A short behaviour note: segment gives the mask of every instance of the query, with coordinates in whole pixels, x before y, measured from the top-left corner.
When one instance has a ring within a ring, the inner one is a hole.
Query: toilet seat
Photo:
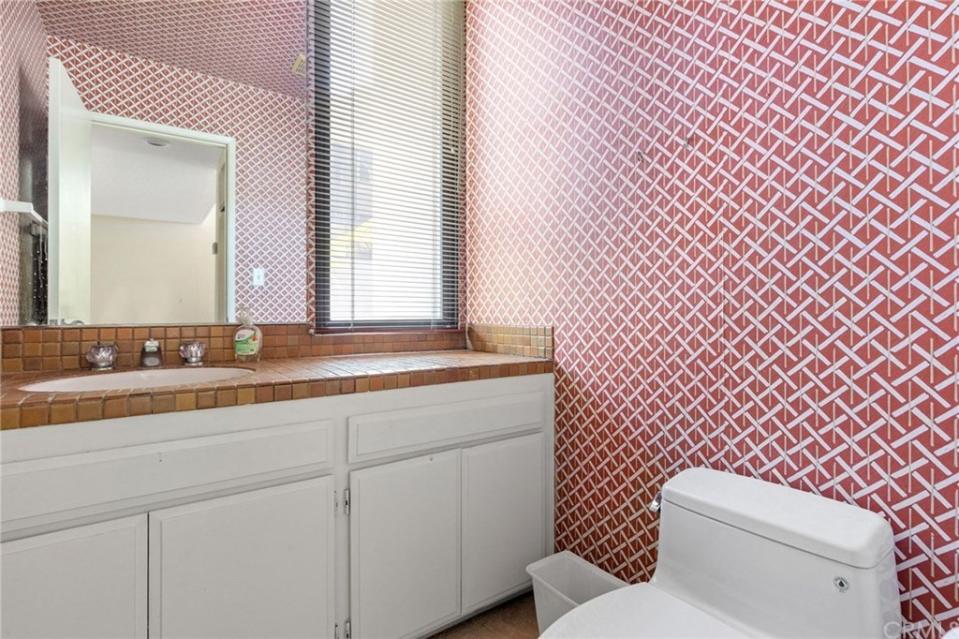
[[[541,639],[738,639],[751,636],[726,624],[717,618],[648,583],[642,583],[612,591],[577,607],[556,621],[541,635]]]

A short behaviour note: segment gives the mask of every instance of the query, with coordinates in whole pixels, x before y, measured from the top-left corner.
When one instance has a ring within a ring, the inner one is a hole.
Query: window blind
[[[463,3],[448,0],[328,0],[314,4],[314,98],[316,311],[317,327],[340,329],[419,326],[448,327],[458,323],[462,198],[463,80],[464,76]]]

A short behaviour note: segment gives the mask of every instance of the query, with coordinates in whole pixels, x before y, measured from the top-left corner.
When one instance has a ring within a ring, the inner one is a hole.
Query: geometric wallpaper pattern
[[[27,118],[32,130],[45,130],[45,123],[35,121],[45,119],[46,73],[46,42],[40,17],[33,2],[0,2],[0,198],[15,201],[20,199],[20,174],[21,118]],[[19,323],[19,274],[20,270],[19,215],[0,210],[0,326]],[[33,155],[45,155],[42,141],[32,139],[22,143],[30,146],[24,151]]]
[[[65,65],[88,110],[234,137],[237,150],[236,254],[236,305],[250,309],[256,322],[269,323],[305,321],[306,204],[306,100],[177,67],[49,35],[48,40],[49,55],[57,57]],[[266,268],[266,285],[252,287],[252,268]]]
[[[893,527],[903,612],[914,636],[934,636],[959,623],[959,97],[959,2],[585,2],[552,0],[541,2],[475,1],[467,6],[467,74],[466,313],[469,322],[554,326],[555,334],[557,443],[556,543],[632,581],[649,579],[656,565],[657,519],[645,507],[666,480],[688,466],[706,466],[818,493],[881,513]]]
[[[291,67],[297,55],[305,53],[306,0],[232,0],[228,2],[205,0],[39,0],[38,5],[47,34],[113,50],[296,97],[306,98],[306,77],[292,73]]]

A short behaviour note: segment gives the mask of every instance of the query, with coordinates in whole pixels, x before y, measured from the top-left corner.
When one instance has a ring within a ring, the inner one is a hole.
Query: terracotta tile
[[[118,418],[127,417],[129,414],[127,398],[125,396],[120,398],[109,398],[103,401],[103,418]]]
[[[216,392],[216,403],[217,407],[230,406],[236,405],[237,401],[237,389],[223,389]]]
[[[215,391],[203,391],[197,393],[197,408],[201,409],[212,408],[216,406],[216,395]]]
[[[51,404],[50,413],[50,423],[55,424],[68,423],[77,421],[77,406],[76,402],[56,402]]]
[[[150,395],[144,394],[129,396],[128,403],[129,415],[133,416],[149,414],[152,412],[152,399]]]
[[[175,407],[177,411],[192,410],[197,408],[197,394],[193,392],[180,392],[175,394]]]
[[[258,385],[255,390],[255,399],[256,403],[261,403],[272,402],[274,399],[274,387],[270,384],[265,385]]]
[[[153,398],[145,393],[129,398],[126,414],[121,408],[126,400],[120,397],[108,397],[109,404],[98,397],[82,398],[77,407],[76,420],[82,420],[209,407],[256,401],[274,401],[406,387],[511,374],[528,374],[546,370],[552,363],[540,361],[511,361],[495,355],[486,355],[486,362],[476,362],[485,355],[459,351],[447,354],[433,353],[416,354],[412,349],[416,345],[432,347],[450,340],[430,338],[427,334],[412,334],[390,341],[394,336],[374,334],[307,336],[304,331],[302,338],[320,344],[327,341],[375,349],[382,354],[358,357],[349,355],[342,359],[312,360],[267,360],[250,366],[262,377],[243,389],[228,388],[217,393],[211,388],[197,388],[195,392],[159,393]],[[65,369],[82,361],[78,355],[38,356],[18,358],[4,358],[1,364],[5,374],[18,372],[18,367],[54,366]],[[12,344],[30,352],[79,351],[92,342],[41,342]],[[50,417],[59,423],[71,420],[69,409],[61,406]],[[387,345],[404,349],[404,353],[394,356],[381,352]],[[403,366],[422,368],[424,363],[437,369],[403,372]],[[133,354],[125,351],[117,361],[133,362]],[[288,382],[290,376],[302,378],[319,377],[313,381]],[[139,345],[132,342],[119,342],[122,348],[132,350]],[[288,327],[286,335],[294,335],[299,327]],[[173,364],[179,364],[177,355],[168,352]],[[274,378],[283,378],[282,382],[274,383]],[[32,415],[29,424],[37,420]]]
[[[301,399],[310,397],[309,387],[309,383],[296,383],[292,385],[292,399]]]
[[[86,421],[102,419],[103,403],[101,399],[93,399],[91,400],[83,400],[77,403],[77,421]]]
[[[253,404],[256,400],[256,396],[255,387],[251,386],[245,386],[237,389],[237,404],[240,405]]]
[[[0,429],[9,429],[18,428],[20,425],[20,410],[17,406],[10,408],[6,408],[0,409]]]
[[[20,407],[20,427],[26,427],[44,425],[49,424],[49,418],[50,408],[48,404],[45,403],[41,404],[25,404]]]
[[[152,413],[160,413],[171,412],[175,410],[175,397],[173,393],[152,394]]]

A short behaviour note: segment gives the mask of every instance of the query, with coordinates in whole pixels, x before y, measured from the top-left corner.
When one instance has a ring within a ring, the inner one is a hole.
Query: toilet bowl
[[[688,469],[668,481],[663,487],[657,568],[651,581],[613,591],[579,606],[552,624],[542,635],[543,639],[624,638],[722,638],[753,637],[845,639],[894,639],[900,636],[901,621],[890,525],[879,515],[858,507],[772,483],[707,469]]]

